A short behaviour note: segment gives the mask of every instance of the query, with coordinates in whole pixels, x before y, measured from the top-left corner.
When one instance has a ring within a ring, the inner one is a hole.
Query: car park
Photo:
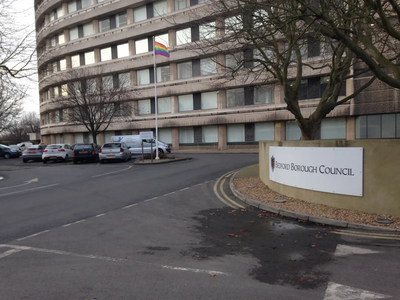
[[[8,147],[17,151],[17,153],[18,151],[21,156],[22,154],[22,150],[23,152],[22,148],[21,148],[17,145],[9,145]]]
[[[75,144],[73,150],[73,163],[76,164],[79,162],[86,161],[97,162],[99,159],[99,153],[100,147],[97,145],[93,143],[88,143],[86,144]]]
[[[42,144],[40,145],[34,145],[30,146],[25,150],[23,151],[22,156],[23,162],[25,163],[29,161],[42,161],[43,150],[44,151],[46,147],[46,145]]]
[[[73,157],[73,152],[69,144],[51,144],[46,147],[44,151],[43,150],[42,159],[43,163],[47,163],[49,161],[67,161],[71,158]]]
[[[128,146],[124,143],[115,142],[113,143],[105,143],[101,148],[99,151],[99,157],[100,163],[104,163],[106,161],[115,160],[119,160],[126,161],[131,159],[131,153]]]
[[[0,144],[0,157],[2,157],[6,159],[11,158],[16,158],[20,157],[20,154],[17,150],[13,149],[8,146]]]

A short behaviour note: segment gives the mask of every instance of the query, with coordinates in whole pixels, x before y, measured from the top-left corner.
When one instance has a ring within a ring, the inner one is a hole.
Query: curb
[[[152,163],[150,159],[145,159],[143,162],[138,160],[137,162],[135,158],[135,161],[132,163],[135,165],[152,165],[161,164],[170,163],[187,160],[191,160],[192,158],[190,157],[186,157],[188,158],[181,158],[169,159],[165,159],[155,160],[154,158]]]
[[[306,214],[300,213],[279,208],[262,203],[256,200],[250,198],[242,194],[238,191],[235,188],[233,181],[236,175],[240,170],[234,173],[231,177],[229,184],[231,190],[234,195],[242,201],[247,204],[256,208],[282,216],[324,225],[329,225],[339,227],[357,229],[366,229],[379,231],[400,232],[399,229],[376,226],[357,223],[354,223],[343,221],[308,215]]]

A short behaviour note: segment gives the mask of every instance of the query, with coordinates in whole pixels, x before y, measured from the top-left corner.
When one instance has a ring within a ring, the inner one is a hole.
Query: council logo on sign
[[[275,165],[275,160],[274,156],[271,156],[271,163],[270,161],[272,171],[274,171]]]

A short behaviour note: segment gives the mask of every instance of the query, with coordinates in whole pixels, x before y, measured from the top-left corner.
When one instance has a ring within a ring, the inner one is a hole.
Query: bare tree
[[[9,79],[0,80],[0,133],[5,130],[9,129],[13,122],[20,114],[22,110],[21,104],[23,100],[26,96],[26,90],[24,87],[16,85],[15,83],[8,80]]]
[[[297,121],[302,133],[302,139],[312,140],[321,125],[322,119],[336,107],[347,102],[362,90],[371,84],[374,78],[350,95],[344,96],[343,91],[346,80],[355,77],[351,70],[355,55],[341,42],[337,42],[327,38],[319,32],[318,28],[311,26],[302,20],[298,14],[298,2],[294,0],[281,1],[233,0],[229,1],[221,0],[214,0],[210,6],[210,13],[204,13],[202,21],[199,40],[196,44],[196,48],[200,50],[202,56],[210,56],[221,53],[230,59],[223,61],[216,59],[217,63],[226,70],[225,76],[244,86],[254,84],[279,83],[282,88],[287,109],[292,113]],[[324,79],[324,90],[310,98],[319,98],[318,102],[313,106],[314,111],[305,113],[305,104],[298,100],[302,92],[302,83],[304,79],[312,75]],[[201,38],[207,34],[207,26],[209,37],[211,32],[215,32],[215,38]],[[217,22],[209,22],[209,16],[217,17]]]
[[[29,133],[38,132],[40,129],[40,120],[38,114],[31,112],[24,115],[19,119],[11,121],[10,126],[4,131],[3,135],[3,139],[11,143],[16,144],[20,142],[29,140]]]
[[[65,74],[67,83],[62,86],[62,96],[57,101],[64,109],[67,108],[67,112],[66,116],[71,125],[84,125],[93,138],[93,142],[97,144],[97,135],[101,132],[106,131],[109,126],[113,121],[125,119],[132,115],[132,107],[129,101],[129,92],[130,78],[115,74],[103,75],[108,73],[103,70],[94,68],[90,69],[82,69],[76,70],[72,69]]]
[[[297,0],[299,15],[307,24],[319,30],[324,35],[339,41],[347,46],[355,55],[358,59],[362,60],[378,79],[395,88],[400,88],[400,55],[398,50],[400,46],[400,5],[398,1],[394,0],[324,0],[317,1],[309,0]]]

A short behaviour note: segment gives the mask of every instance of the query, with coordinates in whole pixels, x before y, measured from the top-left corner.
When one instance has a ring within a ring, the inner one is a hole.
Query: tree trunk
[[[314,140],[318,129],[320,129],[321,125],[321,121],[316,120],[312,119],[303,119],[298,121],[300,129],[302,134],[301,136],[301,140]]]
[[[92,132],[93,143],[97,144],[97,136],[98,134],[96,132]]]

